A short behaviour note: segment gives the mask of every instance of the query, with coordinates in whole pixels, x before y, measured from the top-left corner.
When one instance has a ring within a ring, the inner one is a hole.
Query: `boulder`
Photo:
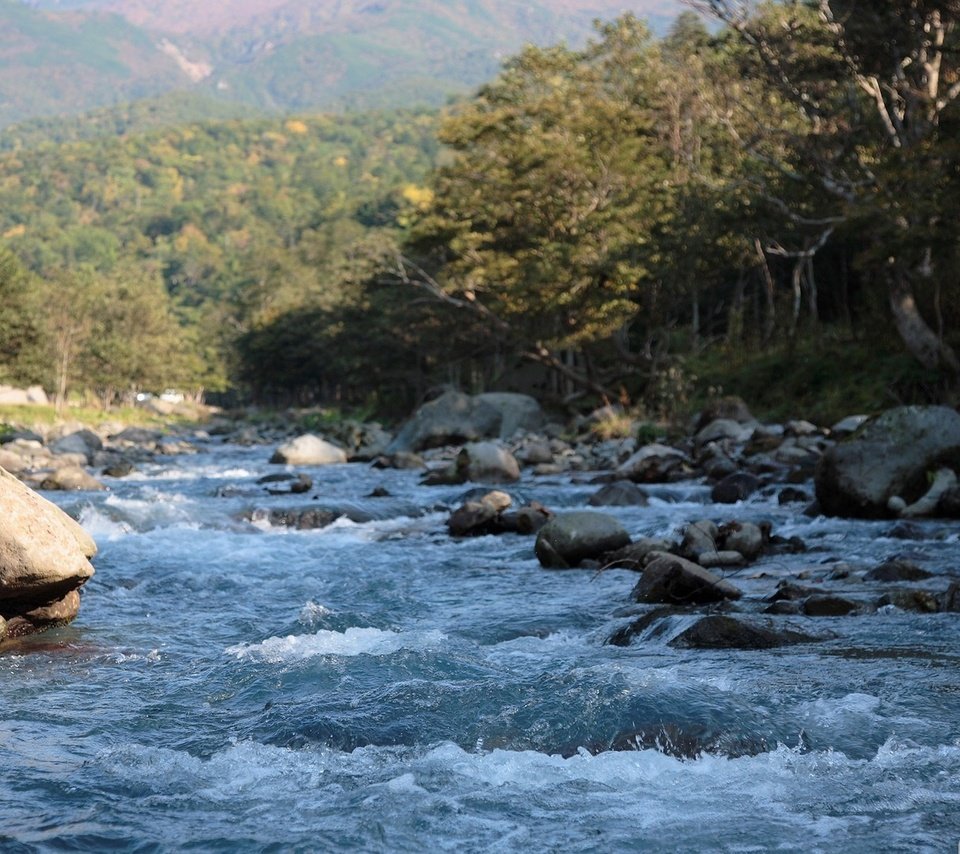
[[[584,560],[596,558],[604,554],[622,548],[630,543],[629,535],[617,519],[605,514],[588,511],[582,511],[557,515],[541,528],[536,541],[535,554],[543,567],[553,569],[565,569],[575,567]]]
[[[644,445],[616,469],[617,476],[638,483],[661,483],[674,481],[684,476],[688,460],[685,454],[674,448],[657,443]]]
[[[410,452],[448,445],[457,445],[489,438],[499,437],[503,420],[503,412],[491,403],[459,392],[449,391],[437,399],[423,405],[404,425],[386,449],[388,455],[403,451]]]
[[[478,394],[474,399],[479,405],[488,405],[500,413],[501,419],[497,438],[509,439],[519,431],[531,432],[540,430],[545,422],[543,411],[536,399],[524,394],[501,392]]]
[[[935,613],[941,610],[942,602],[939,596],[929,591],[914,589],[901,589],[887,592],[878,599],[877,607],[893,606],[901,610],[922,613]]]
[[[867,572],[864,576],[865,580],[885,582],[905,582],[924,580],[930,578],[933,574],[908,560],[895,559],[884,562]]]
[[[52,443],[50,447],[53,452],[57,454],[71,453],[76,454],[82,454],[86,457],[88,462],[92,460],[94,454],[103,449],[103,443],[97,434],[87,429],[83,429],[66,435]]]
[[[588,505],[593,506],[647,506],[648,500],[646,493],[631,482],[616,482],[603,487],[588,499]]]
[[[715,523],[709,520],[701,520],[687,525],[683,531],[683,538],[680,548],[680,554],[694,562],[700,563],[703,555],[712,555],[718,551],[717,542],[719,535],[719,530]]]
[[[106,488],[103,484],[78,465],[67,465],[51,472],[45,476],[40,485],[43,490],[81,491],[79,490],[100,491]]]
[[[96,545],[82,527],[60,509],[34,492],[5,471],[0,470],[0,613],[7,619],[42,606],[48,606],[80,587],[95,573],[89,560],[96,552]]]
[[[736,443],[746,443],[753,435],[756,425],[752,423],[742,423],[731,419],[719,418],[710,422],[695,434],[694,440],[697,447],[701,447],[711,442],[716,442],[726,440]]]
[[[643,570],[651,554],[659,552],[668,552],[672,544],[663,539],[648,537],[643,537],[608,555],[606,559],[609,566],[637,571]]]
[[[763,530],[757,525],[747,522],[731,522],[721,527],[720,532],[723,549],[738,552],[749,562],[757,559],[763,552],[765,541]]]
[[[518,463],[509,450],[493,442],[482,442],[467,444],[459,453],[455,462],[456,469],[462,476],[462,481],[469,481],[481,483],[512,483],[520,479],[520,469]]]
[[[274,464],[284,464],[302,466],[317,466],[347,463],[347,456],[344,450],[313,434],[305,434],[281,445],[271,458],[270,462]]]
[[[720,419],[732,420],[744,424],[756,421],[743,399],[735,396],[728,396],[716,399],[707,404],[695,419],[691,432],[696,434],[711,422]]]
[[[854,613],[860,609],[858,603],[839,596],[826,594],[810,596],[802,603],[802,610],[805,615],[813,617],[825,617],[844,616]]]
[[[676,605],[703,605],[730,599],[738,599],[742,594],[735,586],[693,562],[671,554],[661,553],[645,567],[642,577],[631,593],[634,601],[651,604],[656,603]]]
[[[756,475],[746,472],[736,472],[725,477],[711,489],[711,500],[716,503],[733,504],[746,499],[760,488],[762,482]]]
[[[793,630],[776,627],[771,624],[756,625],[725,615],[709,615],[702,618],[669,642],[669,646],[683,648],[706,649],[737,649],[754,650],[774,648],[793,644],[817,642],[818,638]]]
[[[475,500],[468,500],[460,507],[452,513],[447,522],[448,532],[454,537],[478,536],[503,532],[506,528],[503,523],[502,514],[512,503],[511,496],[499,491],[492,491]]]
[[[869,518],[884,518],[896,514],[890,509],[891,499],[901,499],[904,507],[920,498],[929,488],[928,474],[942,467],[957,469],[960,464],[960,413],[942,406],[911,406],[892,409],[869,421],[851,438],[826,451],[817,467],[815,479],[817,497],[821,512],[827,515]]]

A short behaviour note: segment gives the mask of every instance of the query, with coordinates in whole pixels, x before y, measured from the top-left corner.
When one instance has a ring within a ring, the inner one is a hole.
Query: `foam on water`
[[[402,649],[421,650],[437,648],[447,637],[436,629],[420,632],[398,632],[368,628],[353,627],[343,632],[323,630],[311,635],[292,635],[285,637],[272,637],[256,644],[241,644],[228,647],[225,651],[241,660],[257,660],[275,664],[286,664],[321,656],[353,657],[362,655],[383,656],[392,654]]]

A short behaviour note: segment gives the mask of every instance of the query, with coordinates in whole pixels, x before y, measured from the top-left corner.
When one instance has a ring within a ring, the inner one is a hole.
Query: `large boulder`
[[[500,409],[479,397],[474,397],[450,390],[435,400],[425,404],[406,422],[386,450],[387,454],[416,451],[448,445],[457,445],[489,438],[499,437],[504,416]]]
[[[493,392],[477,395],[474,399],[477,403],[489,405],[501,414],[498,438],[509,439],[519,431],[536,432],[544,426],[545,420],[542,409],[536,399],[526,394],[503,392]]]
[[[817,497],[821,511],[827,515],[882,519],[895,514],[893,508],[916,501],[927,491],[929,474],[944,466],[956,469],[960,466],[960,414],[946,406],[911,406],[892,409],[869,421],[852,437],[828,450],[818,464],[815,479]]]
[[[68,622],[75,616],[79,601],[73,593],[95,573],[89,559],[97,552],[95,543],[79,524],[57,507],[34,492],[4,470],[0,469],[0,616],[16,630],[10,634],[21,634]],[[17,622],[21,617],[34,628]]]
[[[670,482],[686,476],[688,459],[684,453],[672,447],[656,443],[643,446],[617,468],[616,473],[618,477],[631,480],[636,483],[657,483]]]
[[[534,552],[543,567],[553,569],[565,569],[575,567],[582,562],[622,548],[630,543],[630,536],[616,518],[602,513],[583,511],[557,515],[544,525],[538,535]]]
[[[83,429],[66,435],[52,443],[51,450],[57,454],[83,454],[88,461],[92,461],[94,453],[103,449],[103,443],[97,434],[88,429]]]
[[[456,460],[457,470],[463,475],[465,481],[484,483],[511,483],[520,479],[520,466],[509,450],[493,442],[481,442],[466,445],[459,453]]]
[[[271,458],[270,462],[276,464],[284,464],[302,466],[315,466],[347,463],[347,456],[344,450],[313,434],[305,434],[281,445]]]

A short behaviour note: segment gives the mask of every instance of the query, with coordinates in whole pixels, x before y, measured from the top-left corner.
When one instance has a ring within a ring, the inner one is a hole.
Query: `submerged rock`
[[[648,500],[646,493],[631,482],[616,482],[603,487],[588,499],[588,505],[593,506],[647,506]]]
[[[609,515],[587,511],[558,514],[540,530],[535,547],[535,553],[542,566],[553,569],[563,569],[574,568],[584,560],[596,558],[608,552],[616,551],[630,543],[629,535],[617,519]]]
[[[750,623],[725,615],[707,615],[669,642],[669,646],[680,648],[761,650],[796,644],[817,642],[822,639],[794,630],[776,627],[771,622],[760,625]]]

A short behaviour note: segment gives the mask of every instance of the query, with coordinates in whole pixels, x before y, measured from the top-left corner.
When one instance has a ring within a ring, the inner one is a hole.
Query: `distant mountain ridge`
[[[609,19],[630,10],[662,30],[682,7],[680,0],[407,0],[220,0],[214,3],[189,0],[0,0],[0,126],[35,117],[67,115],[182,89],[217,100],[252,106],[265,111],[329,110],[436,104],[493,76],[501,60],[525,43],[581,42],[588,36],[593,18]]]

